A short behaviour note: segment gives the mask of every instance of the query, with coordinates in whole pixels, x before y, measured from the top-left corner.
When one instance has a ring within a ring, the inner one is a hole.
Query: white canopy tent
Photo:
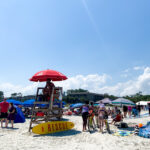
[[[147,105],[149,101],[140,101],[135,104],[137,105]]]

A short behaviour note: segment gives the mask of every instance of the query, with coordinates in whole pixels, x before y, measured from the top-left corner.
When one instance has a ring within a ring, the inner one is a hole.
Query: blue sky
[[[11,83],[14,87],[17,86],[25,87],[31,84],[28,79],[38,71],[48,69],[58,70],[70,78],[76,78],[76,76],[81,75],[85,78],[96,74],[100,76],[106,75],[109,79],[105,85],[99,85],[100,89],[106,86],[114,86],[120,83],[125,83],[131,80],[133,80],[144,74],[144,69],[150,66],[150,18],[150,1],[148,0],[128,0],[124,1],[116,0],[45,0],[8,0],[6,1],[0,1],[0,65],[1,71],[0,80],[0,84]],[[94,92],[102,92],[95,89]],[[0,86],[2,91],[4,86]],[[85,87],[88,89],[90,84]],[[139,69],[134,69],[135,67],[139,67]],[[81,88],[81,84],[77,87]]]

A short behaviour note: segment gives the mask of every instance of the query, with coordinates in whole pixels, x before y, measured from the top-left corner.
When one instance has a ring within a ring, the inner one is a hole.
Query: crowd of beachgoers
[[[12,111],[11,104],[6,104],[5,98],[4,101],[0,104],[1,110],[1,122],[6,121],[5,127],[2,123],[2,128],[0,128],[0,138],[2,142],[1,148],[5,149],[7,146],[7,150],[11,147],[11,149],[25,149],[23,150],[32,149],[45,149],[43,150],[52,149],[60,149],[61,146],[63,150],[71,149],[73,150],[78,149],[82,150],[89,149],[102,149],[106,150],[108,149],[112,150],[116,149],[117,150],[121,149],[124,150],[131,149],[136,150],[140,149],[145,150],[150,148],[148,142],[149,144],[149,138],[142,138],[129,133],[128,130],[131,129],[130,126],[134,127],[142,123],[144,126],[149,120],[148,110],[146,107],[132,106],[127,106],[125,105],[121,107],[119,106],[114,106],[106,105],[100,102],[96,107],[93,103],[86,102],[83,106],[71,110],[73,115],[63,115],[63,119],[73,122],[75,125],[74,129],[63,132],[56,134],[52,134],[44,136],[37,135],[28,132],[29,127],[30,119],[26,119],[26,122],[22,123],[17,123],[14,128],[8,128],[8,121],[15,118],[10,118],[10,114],[14,114],[15,110]],[[117,126],[124,123],[128,125],[125,131],[123,136],[121,135],[114,135],[122,129]],[[7,106],[7,115],[4,117],[4,113],[3,106]],[[26,110],[29,114],[29,108],[26,108]],[[146,117],[142,115],[146,113]],[[126,134],[126,138],[122,137]],[[21,144],[23,141],[25,144]],[[90,126],[92,125],[93,129]],[[6,105],[2,105],[5,103]],[[66,114],[66,112],[63,113]]]
[[[65,114],[71,115],[73,114],[82,116],[83,123],[83,127],[82,131],[88,131],[89,129],[89,122],[91,122],[91,125],[96,129],[97,127],[102,134],[104,130],[105,127],[106,129],[109,124],[117,125],[115,124],[123,123],[123,120],[126,118],[135,118],[140,117],[141,111],[148,111],[149,109],[149,116],[150,114],[150,108],[149,104],[147,108],[147,106],[134,105],[136,106],[126,105],[121,106],[123,107],[117,106],[109,106],[102,103],[102,101],[100,101],[99,105],[95,106],[93,102],[90,102],[90,104],[87,100],[84,105],[80,107],[77,108],[73,108]],[[108,120],[109,118],[109,122],[108,124]],[[111,130],[107,131],[110,132],[110,131]]]

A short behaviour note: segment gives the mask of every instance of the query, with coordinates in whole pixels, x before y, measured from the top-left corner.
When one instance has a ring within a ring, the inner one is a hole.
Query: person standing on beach
[[[8,116],[7,120],[8,118],[7,122],[7,126],[8,126],[9,121],[11,121],[12,129],[13,127],[14,122],[15,118],[15,115],[16,109],[13,104],[14,103],[10,103],[9,114],[8,112]]]
[[[149,115],[150,117],[150,103],[148,103],[148,107]]]
[[[128,116],[131,117],[132,107],[130,106],[128,106]]]
[[[86,129],[88,116],[89,108],[89,102],[87,101],[84,103],[86,104],[81,107],[82,112],[83,126],[83,131],[82,129],[83,133]]]
[[[138,113],[139,118],[140,117],[141,107],[139,104],[137,107]]]
[[[1,121],[1,127],[3,127],[3,122],[5,119],[5,127],[7,127],[7,119],[8,115],[9,103],[5,101],[7,100],[5,99],[4,98],[3,102],[0,103],[0,110],[1,114],[0,118],[2,118]]]
[[[127,117],[128,107],[124,105],[123,107],[124,117],[125,119]]]
[[[100,101],[98,113],[99,124],[100,132],[104,133],[103,132],[104,121],[105,109],[105,105],[101,102],[103,101]]]

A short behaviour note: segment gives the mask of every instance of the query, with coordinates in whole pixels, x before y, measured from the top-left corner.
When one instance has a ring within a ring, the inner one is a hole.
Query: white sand
[[[25,124],[16,124],[13,126],[17,129],[11,130],[13,129],[0,128],[0,150],[53,150],[51,149],[62,150],[150,150],[150,139],[148,139],[133,135],[134,136],[123,137],[111,135],[107,134],[109,133],[102,134],[98,132],[93,133],[91,134],[88,132],[81,132],[82,130],[82,118],[79,116],[65,116],[63,117],[70,120],[68,121],[71,121],[75,123],[75,130],[68,131],[51,135],[47,135],[43,136],[39,135],[36,135],[32,133],[28,133],[29,121],[28,119]],[[147,123],[147,121],[150,121],[150,117],[143,117],[145,118],[131,119],[126,119],[125,122],[130,123]],[[117,128],[113,126],[111,126],[111,130],[113,131],[117,130]]]

